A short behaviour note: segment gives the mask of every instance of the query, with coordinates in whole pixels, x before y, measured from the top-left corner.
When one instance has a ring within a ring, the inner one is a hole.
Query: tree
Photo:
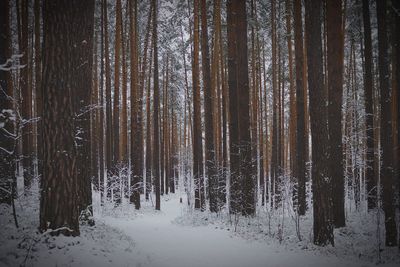
[[[247,53],[242,53],[247,50],[247,31],[246,2],[237,0],[229,0],[227,4],[228,42],[228,66],[229,80],[228,78],[230,100],[229,107],[230,114],[231,162],[231,213],[236,213],[241,212],[244,216],[254,215],[255,211],[255,179],[251,153],[250,119],[249,108],[250,101],[248,69],[248,60]],[[239,168],[232,166],[237,163]]]
[[[7,203],[11,204],[12,192],[16,182],[16,168],[15,164],[16,148],[16,137],[14,131],[14,123],[16,114],[14,110],[13,95],[13,90],[10,65],[8,61],[11,57],[11,48],[10,17],[9,19],[10,4],[10,0],[6,0],[0,2],[0,108],[0,167],[1,171],[0,180],[0,203]]]
[[[396,80],[396,87],[392,90],[396,90],[397,96],[397,159],[400,159],[400,130],[399,132],[400,124],[400,106],[399,102],[400,96],[400,27],[397,26],[400,25],[400,1],[392,1],[393,7],[394,20],[393,31],[394,31],[392,40],[394,41],[393,47],[395,51],[394,54],[395,58],[394,61],[396,66],[394,75]],[[400,166],[397,166],[397,176],[399,178]],[[398,242],[400,248],[400,236]],[[396,110],[393,111],[396,112]]]
[[[275,199],[278,187],[278,180],[280,175],[279,160],[279,125],[278,104],[279,98],[277,80],[277,53],[276,18],[276,12],[275,1],[271,0],[271,23],[272,55],[272,90],[273,94],[272,98],[272,128],[271,167],[271,205],[275,205],[276,201]]]
[[[246,5],[245,1],[236,1],[237,2],[237,41],[236,46],[237,67],[238,101],[239,134],[240,138],[241,171],[243,192],[243,209],[242,214],[247,216],[255,214],[255,170],[253,166],[253,161],[251,151],[250,121],[249,106],[250,101],[249,86],[248,63],[248,58],[247,53],[243,53],[243,51],[248,51],[247,42],[247,28]]]
[[[94,24],[93,20],[94,14],[94,3],[90,2],[84,8],[90,13],[83,15],[74,17],[73,20],[74,25],[83,25],[81,30],[71,33],[77,38],[72,40],[72,44],[76,48],[70,53],[73,53],[72,57],[77,57],[73,59],[69,59],[69,61],[74,60],[75,66],[82,66],[74,71],[75,86],[72,89],[72,95],[74,102],[74,122],[77,151],[77,163],[76,161],[78,180],[78,204],[80,213],[86,210],[91,214],[92,210],[91,172],[90,167],[90,143],[91,139],[90,126],[90,120],[92,81],[93,49],[93,35]],[[86,215],[81,217],[87,219]]]
[[[294,22],[295,44],[295,59],[296,81],[296,145],[295,176],[297,179],[297,211],[299,215],[305,215],[306,209],[306,176],[305,153],[306,136],[305,129],[304,94],[304,80],[304,70],[303,66],[304,62],[303,45],[302,20],[301,9],[301,0],[294,0],[293,6],[294,12]]]
[[[149,71],[147,86],[146,99],[146,112],[147,116],[146,121],[146,134],[145,141],[146,145],[145,166],[146,179],[145,184],[145,197],[147,201],[149,198],[149,193],[151,190],[151,157],[152,159],[151,152],[151,130],[150,97],[150,85],[152,55],[152,45],[150,44]],[[152,11],[153,5],[150,5],[150,7],[147,24],[147,30],[146,34],[145,41],[144,55],[142,63],[143,64],[142,68],[141,76],[140,89],[143,95],[145,89],[146,69],[148,63],[147,56],[147,52],[151,39],[149,38],[150,34],[151,25],[152,17]],[[131,150],[131,154],[134,150]]]
[[[43,83],[42,81],[43,99],[42,111],[43,115],[43,175],[41,183],[40,216],[40,231],[54,230],[56,234],[70,235],[74,236],[79,235],[78,182],[78,167],[75,163],[78,159],[77,148],[75,144],[76,136],[74,105],[74,98],[78,96],[78,90],[87,90],[85,79],[91,82],[92,50],[91,38],[93,26],[94,1],[67,0],[55,2],[50,0],[45,0],[43,8],[44,40]],[[82,70],[75,66],[81,66],[83,60],[88,59],[90,63],[85,65],[83,73],[89,75],[85,77],[81,74]],[[76,24],[81,21],[84,24]]]
[[[322,0],[305,0],[305,22],[307,45],[307,51],[312,51],[312,53],[307,53],[308,77],[310,100],[310,115],[311,127],[312,149],[312,179],[313,201],[313,222],[314,244],[323,246],[330,244],[334,245],[331,197],[330,194],[331,178],[329,174],[328,153],[328,147],[329,143],[328,136],[328,120],[327,109],[325,104],[327,99],[324,89],[322,51],[321,30],[322,18],[321,16]]]
[[[236,34],[236,19],[235,15],[237,8],[237,1],[233,0],[229,0],[227,3],[227,26],[228,48],[228,77],[229,99],[229,129],[230,163],[230,214],[236,214],[240,212],[240,196],[241,192],[240,177],[240,168],[239,145],[239,131],[237,107],[238,99],[237,71],[236,42],[237,39]]]
[[[130,38],[131,60],[131,110],[133,110],[131,125],[131,158],[132,162],[131,185],[131,202],[135,204],[136,209],[140,209],[140,187],[139,185],[142,179],[143,167],[143,134],[142,121],[143,89],[142,82],[139,86],[139,75],[138,51],[137,38],[138,40],[137,31],[137,0],[130,2],[129,10],[130,18]],[[146,66],[148,37],[149,29],[146,34],[146,37],[144,61],[143,65]],[[148,27],[150,27],[150,23],[148,23]],[[149,16],[149,22],[151,17]]]
[[[344,192],[344,178],[343,161],[342,138],[342,106],[343,84],[343,70],[344,48],[344,41],[342,9],[342,1],[326,1],[327,41],[327,63],[328,67],[327,71],[328,79],[328,117],[329,139],[329,151],[330,177],[332,180],[333,218],[335,227],[345,227]]]
[[[114,75],[113,110],[112,118],[113,122],[113,156],[114,160],[113,164],[115,168],[119,161],[119,142],[120,138],[119,134],[120,126],[119,122],[120,120],[120,75],[122,40],[121,41],[122,36],[121,35],[122,21],[121,0],[116,0],[116,13],[115,18],[116,16],[115,35],[115,52],[114,57],[115,55],[114,66]]]
[[[111,89],[111,74],[109,52],[109,47],[108,24],[108,20],[107,1],[103,0],[102,4],[103,12],[103,16],[104,45],[105,67],[105,87],[106,91],[105,96],[105,104],[106,108],[105,112],[106,116],[106,151],[105,149],[106,155],[107,185],[107,194],[108,199],[111,195],[110,188],[111,184],[110,180],[108,176],[112,176],[113,158],[113,133],[112,112]]]
[[[373,119],[374,115],[373,108],[373,71],[372,52],[371,29],[370,19],[369,2],[368,0],[363,0],[362,3],[364,30],[364,66],[364,82],[366,123],[367,148],[366,153],[366,170],[367,192],[368,209],[372,209],[376,207],[377,199],[377,185],[374,172],[374,128]]]
[[[212,108],[211,76],[208,40],[207,19],[207,9],[206,0],[201,0],[200,4],[201,6],[201,40],[202,62],[202,70],[204,97],[205,126],[205,154],[206,176],[208,177],[209,185],[209,190],[210,212],[218,212],[218,186],[216,174],[216,159],[214,143],[214,135],[213,122],[214,118]]]
[[[153,46],[154,72],[154,76],[153,83],[154,81],[153,102],[154,107],[153,124],[153,167],[155,183],[156,205],[155,209],[160,210],[160,178],[159,153],[159,147],[160,143],[159,136],[159,90],[158,56],[157,37],[157,0],[152,0],[153,10],[153,30],[152,34],[153,42]]]
[[[387,0],[382,0],[376,2],[378,29],[378,46],[379,52],[378,56],[379,76],[379,82],[381,99],[380,103],[381,107],[381,131],[380,136],[382,155],[382,161],[380,174],[380,178],[382,186],[382,199],[383,209],[385,216],[385,242],[386,246],[397,246],[397,231],[395,219],[395,211],[393,189],[394,180],[393,165],[393,135],[391,123],[391,91],[389,85],[389,64],[387,28],[387,20],[386,16],[387,8]]]
[[[193,175],[195,186],[195,208],[204,211],[205,207],[204,183],[203,168],[203,155],[202,140],[201,117],[201,112],[199,74],[199,0],[194,0],[194,22],[193,55],[192,68],[193,90],[193,161]]]
[[[22,160],[24,171],[23,170],[24,180],[24,185],[26,189],[29,189],[31,185],[33,176],[33,149],[32,116],[32,88],[28,86],[31,72],[29,61],[29,5],[28,0],[22,0],[20,3],[20,18],[21,16],[20,25],[19,47],[22,58],[20,59],[20,63],[23,67],[20,72],[19,83],[21,94],[21,113],[23,121],[22,122]]]

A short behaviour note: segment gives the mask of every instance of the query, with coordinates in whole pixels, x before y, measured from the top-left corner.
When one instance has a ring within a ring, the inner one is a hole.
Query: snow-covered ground
[[[375,258],[362,255],[374,247],[369,236],[361,236],[357,244],[350,239],[357,240],[351,227],[336,232],[337,247],[321,248],[313,246],[307,236],[303,241],[296,241],[296,236],[290,233],[290,222],[288,222],[281,242],[266,229],[264,217],[250,220],[243,219],[239,220],[236,229],[225,217],[203,213],[188,211],[184,204],[179,203],[179,199],[182,195],[177,194],[163,197],[160,212],[154,211],[151,202],[144,202],[141,211],[135,211],[131,205],[123,204],[117,208],[107,206],[100,212],[95,213],[96,226],[81,226],[81,237],[55,237],[37,232],[38,218],[37,204],[32,200],[33,196],[20,198],[16,206],[21,227],[16,231],[9,207],[5,205],[0,206],[0,266],[103,266],[198,267],[213,266],[217,267],[300,266],[376,266]],[[399,254],[396,248],[389,250],[384,248],[381,266],[396,266],[400,263]],[[360,247],[349,251],[349,244]]]

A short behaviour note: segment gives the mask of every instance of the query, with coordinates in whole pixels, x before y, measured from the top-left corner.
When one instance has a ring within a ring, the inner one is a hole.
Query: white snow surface
[[[81,237],[55,237],[37,232],[38,220],[38,211],[37,196],[21,197],[16,204],[20,228],[16,229],[12,218],[10,206],[0,205],[0,266],[112,266],[165,267],[216,267],[319,266],[335,267],[344,266],[377,266],[374,256],[366,256],[374,247],[372,234],[352,233],[356,227],[349,226],[334,234],[338,246],[321,248],[314,246],[308,237],[301,241],[291,235],[290,222],[287,222],[286,236],[281,242],[266,229],[265,219],[261,215],[256,219],[239,219],[236,229],[226,216],[192,211],[188,210],[185,204],[179,203],[179,198],[185,194],[162,196],[161,211],[155,211],[151,203],[143,201],[142,209],[137,211],[127,202],[116,208],[108,204],[100,210],[95,211],[95,227],[81,225]],[[383,247],[381,266],[398,266],[400,260],[397,248],[389,249]],[[305,233],[309,231],[306,220],[304,220]],[[362,235],[356,243],[355,234]],[[358,248],[348,249],[352,246]]]

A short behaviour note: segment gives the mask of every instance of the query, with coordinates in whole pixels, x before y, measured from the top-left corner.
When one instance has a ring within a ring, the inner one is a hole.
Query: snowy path
[[[343,260],[333,256],[326,256],[315,254],[309,251],[290,251],[282,247],[277,247],[258,241],[249,241],[236,236],[232,236],[231,232],[210,226],[183,226],[173,223],[174,218],[182,215],[182,206],[177,198],[173,197],[170,201],[162,201],[162,212],[151,214],[147,214],[129,221],[109,217],[105,218],[105,223],[120,230],[133,239],[136,245],[134,250],[138,250],[141,255],[147,255],[147,263],[137,266],[166,267],[205,267],[209,266],[220,267],[239,267],[278,266],[371,266],[363,262]]]

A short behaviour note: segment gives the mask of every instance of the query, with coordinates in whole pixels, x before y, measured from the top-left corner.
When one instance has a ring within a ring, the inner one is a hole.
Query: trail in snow
[[[174,219],[182,215],[184,204],[179,204],[179,199],[175,196],[168,200],[164,199],[162,203],[162,211],[157,213],[143,215],[128,221],[118,218],[107,217],[103,218],[106,224],[118,229],[133,239],[135,243],[135,250],[147,256],[148,261],[143,265],[153,267],[205,267],[209,266],[220,267],[238,267],[287,266],[374,266],[374,264],[369,265],[363,262],[340,259],[334,256],[316,255],[308,251],[290,251],[282,247],[276,247],[261,241],[249,241],[233,235],[228,231],[209,226],[184,226],[173,223]]]

